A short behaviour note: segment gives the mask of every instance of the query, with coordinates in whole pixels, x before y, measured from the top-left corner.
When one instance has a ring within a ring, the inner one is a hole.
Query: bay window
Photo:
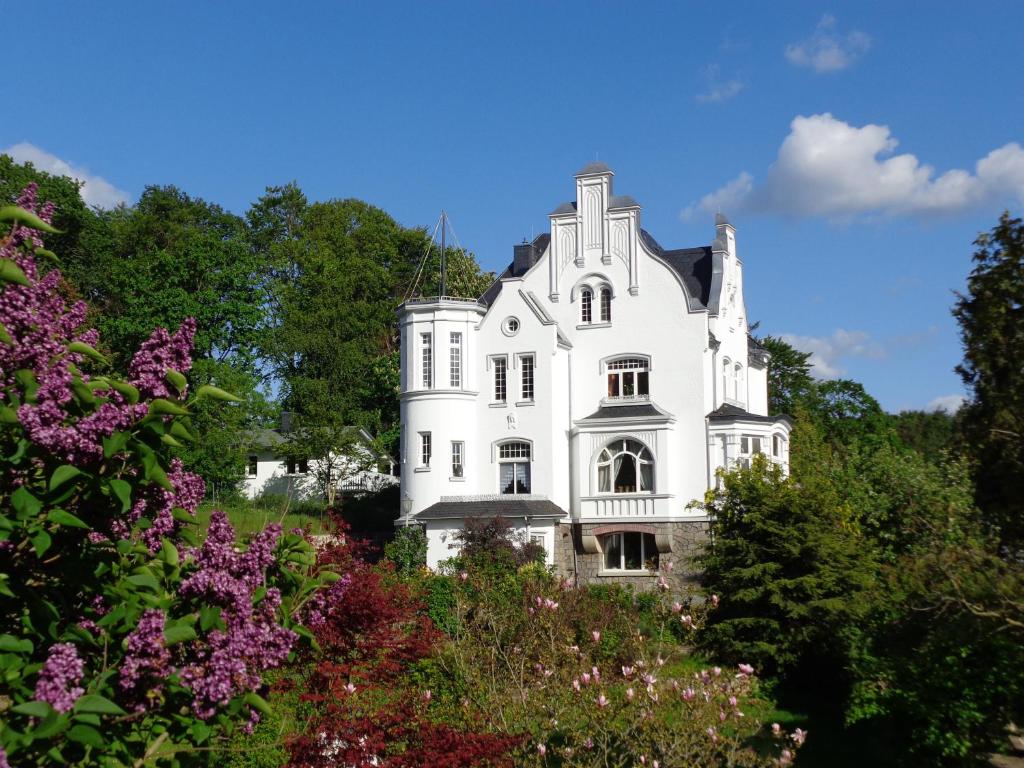
[[[654,460],[649,450],[638,441],[626,439],[616,439],[602,450],[597,459],[598,493],[651,493],[654,488]]]

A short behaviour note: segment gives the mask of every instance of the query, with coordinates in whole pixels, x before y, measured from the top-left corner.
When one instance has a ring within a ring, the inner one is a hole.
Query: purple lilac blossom
[[[154,609],[145,611],[136,628],[126,638],[126,654],[120,672],[120,688],[138,700],[135,706],[135,711],[143,711],[147,706],[146,698],[151,703],[162,690],[162,682],[171,672],[171,654],[165,644],[163,632],[166,618],[163,611]]]
[[[84,689],[78,686],[83,676],[84,666],[78,655],[76,647],[70,643],[59,643],[50,647],[48,657],[39,673],[34,693],[36,700],[47,702],[56,710],[61,713],[69,711],[77,700],[84,694]]]
[[[196,327],[195,318],[185,318],[177,332],[170,334],[166,329],[157,328],[135,354],[129,368],[129,381],[140,390],[142,399],[177,397],[178,393],[172,391],[166,378],[168,368],[183,373],[191,369],[191,353]]]

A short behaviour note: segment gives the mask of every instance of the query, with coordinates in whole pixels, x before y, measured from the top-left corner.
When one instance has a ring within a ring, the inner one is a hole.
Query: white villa
[[[749,338],[735,228],[719,214],[711,246],[667,250],[641,227],[641,207],[632,197],[612,194],[613,171],[596,161],[575,174],[575,198],[550,212],[550,232],[515,247],[513,262],[480,299],[442,297],[407,301],[399,310],[401,333],[401,525],[423,525],[428,539],[428,565],[433,568],[456,552],[454,536],[467,518],[501,516],[546,549],[548,563],[583,582],[606,578],[646,583],[669,561],[684,561],[706,534],[706,517],[690,505],[716,483],[716,469],[746,462],[759,452],[788,468],[790,423],[767,416],[767,353]]]

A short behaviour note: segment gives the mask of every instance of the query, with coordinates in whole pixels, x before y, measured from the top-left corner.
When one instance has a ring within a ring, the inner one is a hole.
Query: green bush
[[[394,563],[396,571],[400,576],[408,577],[426,566],[427,542],[424,530],[418,526],[397,528],[393,540],[385,545],[384,554],[387,559]]]

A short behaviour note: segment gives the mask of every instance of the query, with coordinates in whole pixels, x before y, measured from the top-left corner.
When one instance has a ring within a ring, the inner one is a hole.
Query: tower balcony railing
[[[444,295],[445,296],[418,297],[407,299],[403,304],[412,305],[439,303],[455,303],[470,304],[482,306],[487,306],[482,301],[474,297],[463,297]]]
[[[651,401],[650,394],[633,394],[629,395],[607,396],[601,399],[601,404],[610,406],[619,405],[627,405],[641,403],[647,403]]]

